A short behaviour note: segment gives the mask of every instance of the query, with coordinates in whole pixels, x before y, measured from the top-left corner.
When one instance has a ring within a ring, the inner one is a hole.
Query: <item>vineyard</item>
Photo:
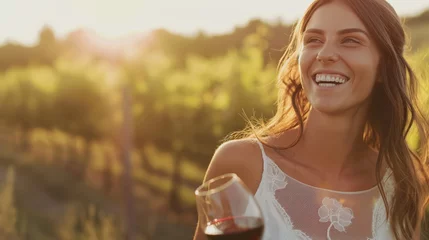
[[[33,48],[8,45],[0,47],[0,198],[0,238],[42,240],[88,240],[131,239],[191,239],[196,222],[194,190],[200,184],[215,149],[229,133],[242,129],[246,125],[245,116],[266,119],[274,115],[276,95],[276,64],[281,55],[281,48],[286,45],[291,26],[281,24],[272,26],[256,20],[230,34],[219,36],[199,36],[188,38],[161,30],[155,32],[133,50],[133,54],[119,57],[89,48],[79,40],[86,33],[76,32],[64,40],[56,39],[52,30],[46,28],[41,31],[39,45]],[[429,20],[426,13],[409,20],[408,32],[411,39],[407,57],[420,80],[419,93],[423,109],[429,116],[429,38],[427,31]],[[412,148],[418,149],[420,142],[417,134],[413,133],[409,138]],[[124,129],[130,129],[131,144],[124,145]],[[135,229],[129,228],[129,220],[133,223]]]

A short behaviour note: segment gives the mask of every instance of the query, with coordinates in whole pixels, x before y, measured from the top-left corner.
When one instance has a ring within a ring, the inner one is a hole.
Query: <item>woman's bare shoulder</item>
[[[236,173],[250,189],[252,192],[256,192],[262,173],[263,165],[261,152],[256,139],[239,139],[237,140],[232,140],[225,142],[218,147],[213,156],[206,173],[205,180],[207,180],[226,173]]]
[[[230,158],[235,158],[237,162],[238,161],[242,160],[242,158],[236,158],[239,156],[254,157],[254,154],[260,152],[260,149],[258,145],[257,140],[252,138],[247,138],[249,139],[244,139],[230,140],[221,144],[217,149],[214,156],[218,156]]]

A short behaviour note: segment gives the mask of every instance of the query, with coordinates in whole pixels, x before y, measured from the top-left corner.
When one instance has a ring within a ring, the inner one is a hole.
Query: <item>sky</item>
[[[103,37],[108,38],[115,38],[138,32],[148,32],[157,28],[164,28],[175,33],[188,34],[193,34],[201,30],[209,34],[216,34],[223,33],[233,30],[235,26],[245,25],[250,19],[257,18],[272,22],[280,20],[288,24],[300,17],[312,0],[9,0],[1,4],[0,11],[0,44],[10,41],[30,45],[37,43],[39,30],[46,25],[52,27],[57,37],[62,38],[68,33],[78,28],[90,28]],[[388,0],[400,15],[415,15],[429,8],[429,0]]]

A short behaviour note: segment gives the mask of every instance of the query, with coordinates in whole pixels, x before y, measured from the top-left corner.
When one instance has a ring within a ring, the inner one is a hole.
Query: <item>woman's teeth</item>
[[[325,87],[330,87],[335,86],[338,84],[330,83],[320,83],[317,85]]]
[[[348,79],[346,77],[336,74],[316,74],[315,79],[315,81],[319,86],[330,87],[342,84],[346,82],[347,82]]]

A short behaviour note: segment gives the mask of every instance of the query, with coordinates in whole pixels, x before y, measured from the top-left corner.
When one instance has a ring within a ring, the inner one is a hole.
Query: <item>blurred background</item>
[[[274,114],[276,94],[275,84],[276,66],[288,42],[292,24],[303,14],[310,1],[268,0],[261,1],[151,0],[91,0],[15,0],[2,3],[0,14],[0,239],[48,240],[191,239],[195,228],[196,216],[194,190],[201,182],[213,152],[227,134],[245,127],[244,115],[268,119]],[[406,55],[420,79],[420,99],[425,107],[424,111],[429,112],[429,97],[427,91],[429,75],[429,2],[424,0],[392,0],[391,2],[403,19],[410,39]],[[414,133],[408,138],[414,150],[419,148],[419,136]]]

